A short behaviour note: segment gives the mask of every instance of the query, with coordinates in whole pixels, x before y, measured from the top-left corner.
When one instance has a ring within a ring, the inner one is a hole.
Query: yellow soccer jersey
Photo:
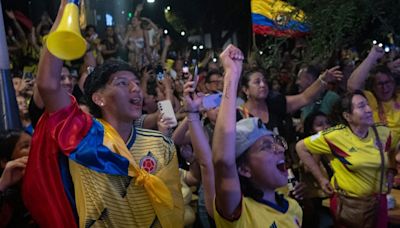
[[[369,129],[368,136],[362,139],[352,133],[351,129],[344,125],[338,125],[304,139],[305,146],[312,154],[328,154],[332,155],[331,165],[334,172],[331,182],[333,187],[335,178],[340,188],[346,191],[349,195],[356,196],[367,196],[379,192],[380,176],[380,169],[381,159],[379,149],[376,143],[375,135],[372,128]],[[388,167],[388,152],[391,142],[390,130],[386,127],[381,125],[376,127],[381,141],[385,150],[385,168]]]
[[[220,216],[216,210],[214,204],[214,216],[215,222],[217,227],[221,228],[246,227],[259,228],[257,227],[276,228],[282,227],[285,228],[296,227],[301,227],[302,219],[302,210],[296,201],[290,198],[286,198],[282,195],[277,195],[281,202],[282,201],[284,206],[279,207],[271,203],[262,203],[258,202],[251,198],[247,197],[242,197],[241,213],[240,218],[234,221],[229,221]]]
[[[79,216],[79,227],[86,227],[91,226],[98,227],[161,227],[147,193],[143,187],[135,184],[135,179],[127,176],[110,175],[97,172],[70,160],[70,171],[75,187],[76,205]],[[136,134],[128,140],[128,146],[133,157],[139,167],[144,169],[150,173],[160,177],[170,189],[173,197],[179,201],[177,204],[181,208],[175,209],[182,212],[181,221],[177,221],[177,224],[183,224],[183,204],[181,193],[181,188],[175,147],[171,140],[165,137],[159,132],[144,129],[136,128]],[[168,172],[167,178],[162,178],[159,174],[164,172]]]
[[[392,133],[392,149],[396,146],[400,139],[400,92],[397,92],[397,99],[395,100],[392,99],[386,102],[382,103],[384,114],[380,117],[378,109],[378,104],[376,99],[374,95],[369,91],[363,91],[367,98],[368,102],[370,106],[373,111],[373,117],[375,122],[377,123],[381,122],[385,122],[390,129]]]

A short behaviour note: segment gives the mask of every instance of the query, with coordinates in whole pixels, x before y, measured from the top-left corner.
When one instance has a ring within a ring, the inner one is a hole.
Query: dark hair
[[[312,65],[308,65],[306,66],[301,68],[300,70],[305,70],[305,74],[306,73],[312,76],[315,81],[319,76],[321,72],[320,68],[318,66]]]
[[[242,194],[246,197],[248,197],[258,200],[256,199],[261,199],[264,195],[263,191],[259,189],[256,188],[249,178],[243,176],[238,173],[240,184]],[[236,159],[236,163],[237,169],[247,163],[248,159],[248,153],[249,149],[248,149]]]
[[[238,87],[239,91],[238,91],[242,98],[243,98],[246,102],[247,98],[243,93],[242,90],[243,86],[244,88],[248,88],[249,86],[250,77],[255,73],[260,73],[265,77],[263,78],[267,79],[267,73],[265,70],[265,69],[258,67],[254,67],[243,73],[242,78],[241,76],[240,86]]]
[[[215,74],[222,76],[222,73],[218,70],[210,70],[207,74],[205,78],[205,82],[208,83],[210,83],[211,79],[211,76]]]
[[[3,160],[10,161],[12,156],[12,153],[22,133],[22,131],[18,130],[9,130],[5,131],[0,131],[0,160]]]
[[[355,95],[360,95],[366,98],[365,94],[360,90],[356,90],[353,92],[348,92],[344,94],[341,98],[334,106],[333,112],[331,116],[337,119],[333,119],[335,124],[344,124],[348,126],[349,126],[349,124],[345,118],[343,116],[343,112],[352,113],[353,109],[352,100]]]
[[[101,111],[100,107],[95,104],[92,99],[92,95],[97,91],[105,87],[109,80],[112,74],[121,71],[128,71],[132,73],[139,78],[137,73],[135,69],[126,62],[119,60],[111,59],[106,61],[101,65],[95,68],[93,72],[89,74],[85,81],[84,86],[84,92],[86,101],[92,115],[97,118],[101,118]]]
[[[373,92],[374,94],[374,90],[373,87],[376,81],[376,75],[379,73],[387,75],[393,82],[394,83],[395,83],[393,78],[393,74],[392,73],[388,67],[384,65],[378,65],[370,71],[370,76],[367,81],[366,86],[366,88]],[[376,98],[376,93],[375,96]]]
[[[96,27],[93,25],[90,24],[85,27],[85,33],[86,33],[90,30],[88,29],[93,29],[96,33]]]
[[[304,136],[306,137],[311,135],[315,133],[314,128],[313,130],[314,119],[315,121],[316,117],[321,116],[327,117],[328,116],[324,113],[320,111],[316,111],[311,113],[305,118],[304,123]]]

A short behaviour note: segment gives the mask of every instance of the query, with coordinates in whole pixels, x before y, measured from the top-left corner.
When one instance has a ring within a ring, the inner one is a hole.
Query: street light
[[[166,29],[165,28],[163,32],[166,36],[168,34],[168,30]]]
[[[181,31],[180,35],[181,33],[181,36],[185,36],[186,32],[185,34],[185,31]]]
[[[199,47],[200,50],[203,50],[204,48],[203,44],[202,46],[201,44]]]
[[[197,50],[199,48],[195,45],[193,45],[192,48],[193,50]]]
[[[147,3],[154,3],[156,1],[154,0],[147,0]]]

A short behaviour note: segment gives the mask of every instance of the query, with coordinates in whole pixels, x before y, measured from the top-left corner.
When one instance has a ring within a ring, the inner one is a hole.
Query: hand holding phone
[[[159,101],[157,107],[158,105],[158,109],[162,115],[171,119],[173,123],[171,127],[173,127],[177,126],[177,120],[173,109],[172,104],[170,100],[166,100],[162,101]]]
[[[194,83],[193,88],[196,89],[198,81],[198,66],[196,63],[194,70],[193,79]]]
[[[162,81],[164,78],[164,70],[162,66],[163,65],[158,65],[156,69],[156,75],[157,81]]]
[[[188,74],[189,72],[189,66],[186,60],[183,65],[182,70],[183,74]]]

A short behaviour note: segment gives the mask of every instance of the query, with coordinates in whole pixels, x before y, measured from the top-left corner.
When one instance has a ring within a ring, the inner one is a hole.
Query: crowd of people
[[[396,180],[400,130],[400,100],[397,88],[400,76],[400,59],[396,59],[396,49],[387,54],[379,45],[373,45],[368,54],[362,61],[345,54],[337,57],[338,66],[302,63],[297,56],[287,55],[281,65],[264,69],[235,46],[229,44],[214,62],[208,53],[202,60],[192,60],[189,52],[170,56],[172,42],[152,20],[141,16],[142,5],[139,4],[131,21],[127,26],[107,26],[104,37],[98,36],[95,26],[87,26],[83,33],[88,47],[84,57],[75,61],[64,61],[51,54],[46,46],[45,36],[57,28],[67,1],[62,0],[57,17],[53,22],[45,13],[38,25],[26,34],[11,10],[5,13],[14,23],[7,31],[7,41],[12,67],[13,82],[23,130],[0,131],[0,227],[266,227],[387,227],[389,222],[386,196],[392,188],[400,186]],[[161,110],[158,102],[166,100],[170,102],[178,124]],[[324,207],[322,202],[328,198],[330,209]],[[212,106],[206,102],[211,96],[214,100]],[[293,181],[292,173],[298,181]]]

